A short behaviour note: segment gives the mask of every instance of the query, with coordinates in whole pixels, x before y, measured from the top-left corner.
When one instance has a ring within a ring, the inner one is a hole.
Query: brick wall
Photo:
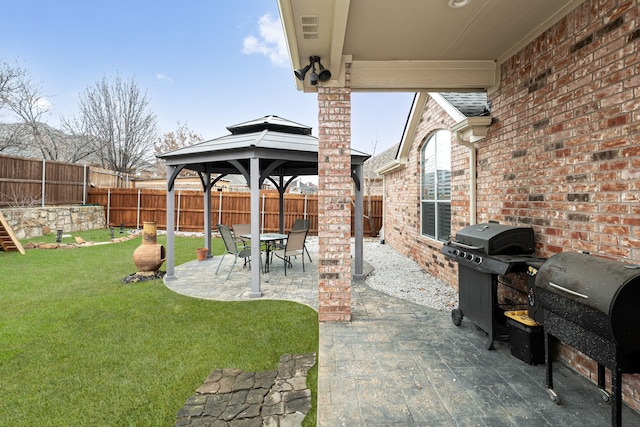
[[[318,315],[320,321],[349,321],[351,317],[351,191],[351,109],[350,64],[346,64],[345,87],[341,88],[318,87],[319,122],[318,183],[318,259]]]
[[[479,201],[478,208],[479,220],[493,219],[512,224],[533,226],[537,237],[537,253],[545,257],[564,251],[585,251],[616,259],[640,262],[640,124],[638,113],[640,82],[637,70],[640,65],[639,9],[636,1],[587,1],[566,18],[503,64],[500,89],[490,96],[495,123],[490,127],[490,137],[479,145],[478,154]],[[577,370],[593,380],[597,377],[594,362],[566,346],[560,350],[560,356]],[[640,377],[636,375],[624,378],[625,402],[640,410]]]
[[[640,263],[640,72],[640,7],[637,1],[594,0],[586,2],[502,65],[500,87],[489,95],[494,119],[487,138],[477,143],[477,164],[478,222],[494,220],[509,224],[534,227],[536,235],[536,254],[547,257],[563,251],[585,251],[619,260]],[[401,252],[412,257],[429,271],[455,286],[457,268],[439,255],[440,244],[419,236],[419,153],[422,142],[433,130],[452,125],[435,104],[430,100],[412,146],[407,168],[386,176],[385,239]],[[468,160],[466,150],[454,143],[452,162],[452,233],[468,224]],[[594,361],[565,346],[559,350],[559,356],[577,371],[595,381],[596,375]],[[640,375],[625,375],[623,383],[624,401],[636,410],[640,409]],[[518,298],[513,291],[507,298]],[[501,299],[508,293],[501,289]]]
[[[420,153],[424,143],[431,134],[438,130],[447,129],[455,123],[448,114],[433,100],[429,98],[408,155],[406,167],[385,176],[385,215],[384,219],[385,241],[403,254],[415,260],[428,271],[444,280],[452,286],[457,287],[457,265],[440,254],[441,243],[425,237],[421,236],[420,197]],[[452,202],[453,224],[468,221],[467,206],[468,194],[468,155],[466,149],[452,142],[452,168],[465,182],[456,184],[452,191],[457,194]]]

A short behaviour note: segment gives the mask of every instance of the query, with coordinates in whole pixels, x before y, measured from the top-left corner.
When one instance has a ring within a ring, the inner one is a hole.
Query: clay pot
[[[139,272],[156,272],[164,262],[166,258],[165,247],[157,243],[157,230],[155,222],[143,222],[143,235],[142,244],[134,251],[133,258]]]
[[[208,248],[198,248],[196,249],[197,259],[199,261],[203,261],[207,259],[208,253]]]

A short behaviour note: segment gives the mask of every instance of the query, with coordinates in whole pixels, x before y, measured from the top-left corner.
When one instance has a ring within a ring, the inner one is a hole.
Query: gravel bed
[[[414,261],[404,256],[387,244],[380,244],[379,239],[365,238],[363,249],[363,259],[374,267],[373,272],[366,277],[365,283],[372,288],[389,295],[400,298],[441,311],[449,311],[457,306],[458,292],[437,278],[426,272]],[[317,251],[317,237],[312,236],[307,238],[307,247],[312,251]]]
[[[437,278],[426,272],[414,261],[402,255],[390,246],[381,243],[377,240],[366,239],[363,246],[364,260],[374,267],[373,272],[365,278],[365,282],[372,288],[392,296],[400,298],[441,311],[447,311],[457,307],[458,292]]]

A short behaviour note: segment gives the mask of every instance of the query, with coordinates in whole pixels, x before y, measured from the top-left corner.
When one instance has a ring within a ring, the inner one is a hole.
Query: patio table
[[[288,236],[287,234],[277,233],[260,233],[260,243],[266,243],[265,247],[266,257],[266,261],[264,265],[264,271],[265,273],[269,271],[269,263],[271,247],[273,242],[279,241],[283,241],[287,240]],[[251,238],[251,234],[243,234],[239,237],[250,240]]]

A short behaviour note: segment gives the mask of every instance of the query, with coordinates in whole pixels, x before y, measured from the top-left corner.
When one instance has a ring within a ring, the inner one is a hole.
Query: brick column
[[[318,311],[319,321],[351,321],[351,315],[351,192],[352,187],[351,172],[351,107],[350,64],[346,64],[345,87],[334,88],[318,86],[319,126],[318,174],[318,211],[319,215],[318,226]]]

